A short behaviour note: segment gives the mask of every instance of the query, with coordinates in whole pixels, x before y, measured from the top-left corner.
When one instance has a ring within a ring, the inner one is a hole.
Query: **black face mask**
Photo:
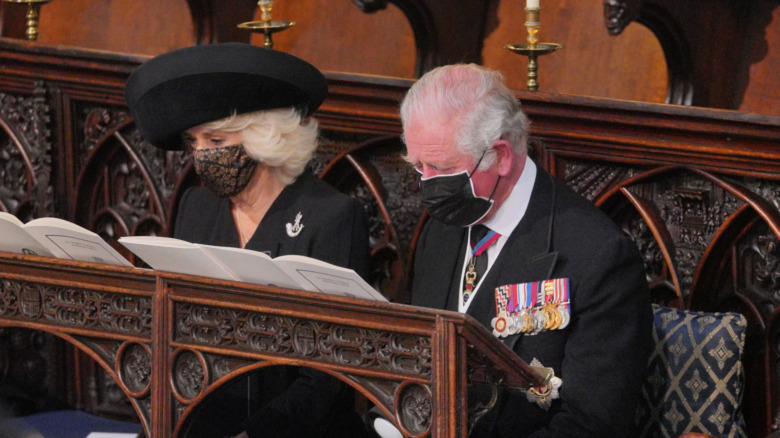
[[[490,210],[494,202],[492,198],[499,181],[500,175],[489,198],[476,197],[471,180],[471,176],[466,170],[455,174],[434,176],[429,178],[424,178],[420,180],[423,206],[427,208],[429,214],[436,219],[446,224],[464,227],[472,225],[484,217]],[[481,161],[481,157],[471,175],[475,172]]]

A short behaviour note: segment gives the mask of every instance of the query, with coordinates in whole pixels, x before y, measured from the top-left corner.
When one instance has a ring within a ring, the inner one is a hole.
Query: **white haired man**
[[[420,172],[422,200],[431,217],[420,236],[415,257],[412,301],[414,305],[458,311],[474,316],[527,362],[552,368],[562,384],[544,401],[516,391],[505,391],[495,408],[476,425],[470,436],[490,437],[557,436],[630,436],[651,344],[652,315],[643,266],[637,247],[603,212],[543,170],[528,157],[526,143],[528,123],[514,94],[505,86],[499,73],[474,65],[452,65],[438,68],[426,74],[411,88],[400,108],[408,162]],[[469,243],[480,227],[486,236]]]

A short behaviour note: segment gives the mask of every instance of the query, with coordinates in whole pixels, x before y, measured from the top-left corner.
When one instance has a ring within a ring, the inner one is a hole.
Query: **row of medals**
[[[534,335],[544,330],[549,330],[562,329],[568,326],[570,319],[570,314],[568,309],[563,305],[556,305],[548,304],[540,308],[534,309],[524,309],[517,313],[510,315],[505,311],[501,311],[497,316],[496,322],[494,327],[499,336],[503,337],[520,333]]]

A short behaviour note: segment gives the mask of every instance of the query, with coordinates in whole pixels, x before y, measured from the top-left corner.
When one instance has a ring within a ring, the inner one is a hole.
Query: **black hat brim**
[[[125,89],[125,97],[139,131],[147,141],[162,149],[178,149],[182,148],[181,133],[189,128],[237,114],[276,108],[297,107],[304,116],[310,115],[324,100],[327,94],[327,82],[322,73],[309,63],[286,53],[242,43],[228,43],[197,46],[176,50],[153,58],[141,65],[128,79]]]

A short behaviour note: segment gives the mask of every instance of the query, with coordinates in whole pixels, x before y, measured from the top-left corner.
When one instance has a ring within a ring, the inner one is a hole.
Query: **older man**
[[[425,74],[410,90],[400,108],[408,160],[420,173],[423,202],[432,218],[428,221],[417,244],[411,302],[415,305],[459,311],[473,316],[513,349],[526,362],[552,368],[562,384],[545,399],[507,390],[493,412],[477,425],[476,436],[514,437],[529,436],[631,436],[635,411],[651,343],[652,316],[642,262],[636,246],[600,210],[535,165],[526,153],[527,121],[514,94],[504,85],[500,74],[475,65],[444,66]]]

